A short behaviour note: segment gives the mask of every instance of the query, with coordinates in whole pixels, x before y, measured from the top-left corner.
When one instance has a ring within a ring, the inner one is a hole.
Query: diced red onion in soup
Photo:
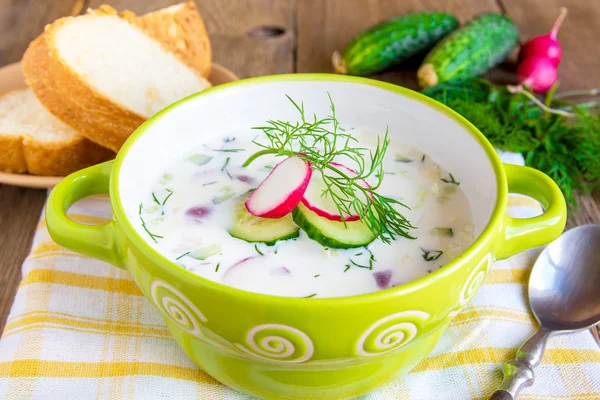
[[[200,222],[203,218],[207,217],[212,211],[212,208],[205,206],[198,206],[190,208],[185,212],[186,216],[191,218],[196,221]]]
[[[388,288],[392,277],[392,270],[384,270],[386,271],[381,271],[373,273],[373,276],[378,287],[382,289]]]
[[[235,177],[240,181],[246,183],[251,184],[255,181],[252,177],[245,175],[239,175]]]

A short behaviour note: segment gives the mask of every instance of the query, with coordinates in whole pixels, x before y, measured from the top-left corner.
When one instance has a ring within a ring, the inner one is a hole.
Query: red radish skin
[[[276,268],[271,271],[270,275],[280,275],[278,276],[284,275],[288,275],[291,273],[290,270],[285,267],[281,266]]]
[[[242,260],[238,261],[233,264],[227,269],[223,275],[222,280],[223,280],[233,271],[237,268],[244,266],[245,263],[253,259],[257,258],[257,256],[252,256],[244,258]]]
[[[320,175],[312,179],[301,201],[308,209],[314,212],[318,215],[332,221],[342,221],[342,217],[330,197],[325,198],[321,195],[324,188]],[[357,175],[356,171],[341,164],[337,163],[329,163],[333,166],[337,168],[342,172],[349,176],[355,176]],[[349,222],[360,220],[360,215],[348,215],[343,218],[344,221]],[[362,185],[365,187],[371,187],[366,181],[362,180]]]
[[[562,49],[557,38],[558,32],[564,19],[567,14],[567,8],[561,8],[560,13],[553,26],[550,32],[547,34],[535,37],[524,44],[521,49],[519,56],[521,62],[533,56],[544,57],[551,61],[554,67],[558,67],[561,61],[562,55]]]
[[[520,64],[517,70],[517,74],[520,84],[529,88],[537,93],[544,93],[548,91],[557,80],[558,76],[557,70],[553,63],[548,58],[537,56],[532,56],[523,60]]]
[[[312,175],[311,163],[306,161],[298,157],[289,157],[276,165],[272,171],[258,187],[256,190],[251,193],[245,203],[246,208],[250,214],[258,217],[267,218],[280,218],[290,213],[297,205],[301,200],[306,190]]]

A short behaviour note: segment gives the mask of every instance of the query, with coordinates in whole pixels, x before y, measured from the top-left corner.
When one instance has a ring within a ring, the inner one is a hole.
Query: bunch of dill
[[[597,108],[590,108],[590,103],[579,105],[570,103],[554,97],[555,87],[545,97],[538,100],[558,113],[547,111],[531,100],[531,94],[525,93],[512,94],[506,87],[494,85],[484,79],[473,79],[464,81],[445,83],[426,90],[423,93],[455,110],[478,128],[497,149],[522,153],[528,166],[541,170],[548,175],[559,185],[569,204],[576,205],[574,194],[578,192],[587,193],[600,185],[600,114]]]

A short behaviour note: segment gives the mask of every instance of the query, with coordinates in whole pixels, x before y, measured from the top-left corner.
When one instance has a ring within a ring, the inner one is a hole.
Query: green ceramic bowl
[[[266,399],[342,399],[364,394],[409,372],[431,351],[450,321],[476,293],[494,261],[554,240],[565,228],[566,202],[554,182],[541,172],[525,167],[502,165],[493,148],[476,128],[449,109],[413,91],[382,82],[346,76],[302,74],[254,78],[216,87],[178,102],[147,121],[128,140],[114,161],[89,168],[68,176],[53,191],[48,200],[46,212],[48,230],[56,243],[128,270],[145,296],[163,316],[172,335],[194,362],[219,381],[240,391]],[[261,124],[267,119],[293,119],[284,95],[305,101],[309,113],[325,114],[328,110],[327,91],[335,101],[339,119],[344,123],[379,130],[402,130],[408,143],[425,151],[446,169],[461,177],[461,187],[470,201],[478,238],[458,259],[429,275],[398,287],[366,295],[324,299],[284,298],[241,291],[201,278],[179,267],[155,251],[144,235],[138,216],[138,205],[153,181],[172,158],[210,139]],[[99,193],[109,193],[114,216],[110,223],[99,226],[85,226],[67,219],[66,211],[76,200]],[[531,219],[514,219],[506,214],[508,192],[528,195],[543,203],[545,214]]]

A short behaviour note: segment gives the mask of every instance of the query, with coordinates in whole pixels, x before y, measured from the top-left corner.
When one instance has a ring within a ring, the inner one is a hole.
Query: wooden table
[[[597,68],[597,41],[600,34],[600,8],[594,0],[353,0],[196,0],[205,21],[212,41],[215,60],[233,70],[241,77],[297,72],[331,72],[330,59],[333,51],[342,48],[354,34],[384,19],[411,11],[423,9],[452,12],[463,22],[484,11],[505,12],[514,20],[524,39],[546,32],[552,24],[560,6],[569,7],[569,14],[559,35],[564,51],[560,72],[562,90],[600,87],[600,74]],[[3,328],[20,278],[20,267],[29,250],[30,243],[46,196],[46,191],[0,186],[0,332]],[[0,0],[0,66],[19,61],[29,42],[42,32],[44,25],[62,16],[76,13],[86,7],[86,0]],[[571,210],[569,226],[591,223],[600,223],[600,193],[580,198],[580,210]],[[105,0],[118,10],[129,9],[139,14],[179,2],[177,0]],[[375,77],[416,89],[415,73],[417,65],[380,74]],[[507,72],[500,69],[492,72],[492,76],[506,76]],[[104,1],[92,0],[90,6],[95,7]]]

